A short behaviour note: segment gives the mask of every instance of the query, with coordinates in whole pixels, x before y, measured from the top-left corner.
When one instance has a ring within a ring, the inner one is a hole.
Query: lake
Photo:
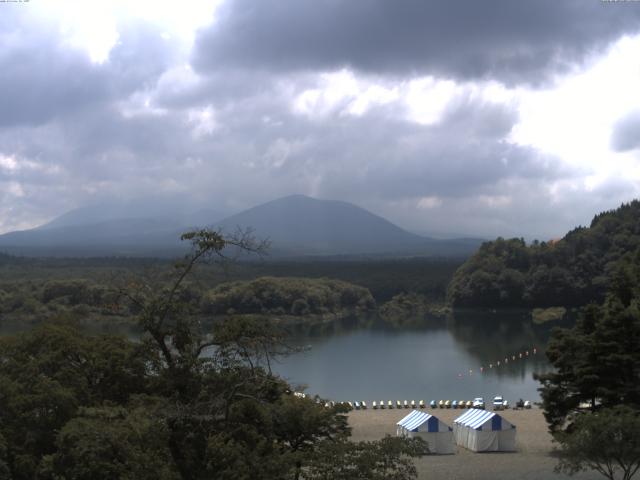
[[[379,327],[338,329],[334,332],[295,338],[294,344],[306,349],[282,360],[273,368],[282,376],[294,384],[308,385],[307,392],[338,401],[383,401],[393,400],[470,399],[481,395],[488,401],[500,393],[513,404],[520,398],[539,401],[538,382],[533,379],[533,372],[542,373],[550,369],[544,350],[550,330],[537,327],[525,320],[507,315],[466,314],[436,325],[402,331]]]
[[[525,314],[510,312],[493,313],[481,312],[465,312],[440,321],[426,320],[423,327],[395,329],[376,324],[364,327],[354,319],[306,329],[304,333],[293,336],[291,343],[305,350],[281,359],[272,366],[274,370],[294,385],[306,385],[308,393],[338,401],[352,401],[409,400],[470,399],[482,395],[487,402],[496,395],[501,394],[512,403],[519,399],[539,400],[538,383],[533,378],[533,373],[543,373],[551,368],[544,354],[550,328],[533,325]],[[117,326],[109,332],[123,334],[135,341],[141,334],[136,329]],[[14,328],[2,325],[0,334],[10,334],[29,327],[24,325]]]

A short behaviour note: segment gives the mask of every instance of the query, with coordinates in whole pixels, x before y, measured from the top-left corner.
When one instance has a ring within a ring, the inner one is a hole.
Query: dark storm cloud
[[[2,47],[0,51],[0,126],[23,123],[34,124],[43,122],[64,111],[71,110],[105,100],[109,94],[109,86],[102,69],[92,65],[85,53],[64,46],[55,29],[47,25],[41,25],[25,34],[27,20],[18,11],[3,18],[0,40]]]
[[[635,111],[619,120],[614,127],[611,140],[611,145],[614,150],[621,152],[628,151],[636,149],[640,149],[640,111]]]
[[[92,63],[87,53],[66,44],[55,26],[45,23],[39,23],[22,12],[12,10],[2,19],[0,34],[0,126],[23,124],[37,125],[80,109],[98,108],[100,104],[120,100],[137,89],[153,84],[156,77],[167,68],[172,53],[160,35],[161,31],[142,23],[130,24],[121,29],[119,43],[112,49],[108,61],[102,64]]]
[[[634,2],[604,2],[600,0],[539,0],[526,2],[509,0],[471,1],[433,0],[363,0],[359,1],[341,0],[291,1],[279,0],[231,0],[223,5],[217,21],[198,35],[193,64],[202,72],[214,72],[233,67],[251,70],[282,71],[332,70],[347,67],[362,71],[396,75],[428,74],[465,79],[493,78],[509,83],[538,83],[582,60],[590,53],[604,49],[609,43],[624,34],[639,31],[640,9]]]

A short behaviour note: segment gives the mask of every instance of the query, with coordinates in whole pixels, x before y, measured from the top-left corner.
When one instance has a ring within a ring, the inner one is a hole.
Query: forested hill
[[[640,259],[640,201],[635,200],[628,204],[624,204],[617,209],[596,215],[588,228],[580,227],[571,231],[563,238],[557,241],[541,242],[535,241],[528,246],[522,239],[499,239],[486,243],[456,271],[448,289],[448,299],[454,307],[517,307],[582,306],[592,301],[601,302],[614,275],[626,264]]]

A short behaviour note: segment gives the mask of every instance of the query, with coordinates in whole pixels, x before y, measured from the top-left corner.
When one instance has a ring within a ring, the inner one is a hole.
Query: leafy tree
[[[108,480],[112,479],[151,480],[175,480],[179,478],[172,466],[166,440],[167,436],[166,426],[153,416],[154,405],[143,405],[135,408],[108,407],[81,409],[78,415],[67,423],[56,437],[56,453],[45,458],[40,473],[41,478],[61,478],[77,480]]]
[[[638,410],[623,406],[619,406],[609,409],[603,409],[593,414],[583,414],[576,419],[571,432],[563,433],[556,437],[561,446],[560,453],[560,463],[556,469],[572,475],[579,472],[590,469],[598,472],[610,480],[615,480],[620,472],[622,480],[629,480],[640,470],[640,414]]]
[[[320,399],[302,398],[294,395],[284,397],[275,407],[273,414],[274,422],[274,429],[279,443],[283,444],[290,453],[295,468],[294,479],[299,479],[302,472],[302,468],[310,454],[317,450],[320,441],[342,442],[350,432],[345,414],[349,408],[339,404],[331,408],[319,407]]]
[[[147,361],[146,353],[138,346],[118,337],[108,336],[91,336],[81,333],[73,323],[61,321],[57,323],[43,325],[30,332],[0,339],[0,435],[10,440],[7,444],[7,463],[14,479],[34,478],[41,457],[55,451],[56,434],[76,413],[81,405],[96,405],[106,402],[125,402],[129,395],[143,391],[145,384]]]
[[[356,479],[379,480],[408,480],[417,477],[417,471],[412,459],[428,453],[428,447],[424,440],[417,438],[409,439],[387,436],[380,441],[374,442],[351,442],[347,441],[337,442],[324,441],[313,461],[304,474],[304,479],[315,480],[352,480]]]
[[[296,397],[288,384],[270,371],[273,357],[290,352],[283,334],[262,316],[230,316],[206,331],[196,314],[199,300],[191,294],[187,280],[197,265],[206,260],[227,261],[229,248],[261,253],[263,246],[244,234],[227,238],[216,232],[202,230],[182,235],[194,248],[168,277],[156,277],[147,282],[133,277],[117,293],[123,308],[134,312],[145,334],[138,344],[119,337],[83,333],[76,324],[68,320],[46,324],[34,331],[0,339],[0,480],[7,469],[12,480],[39,478],[60,480],[104,478],[150,478],[196,480],[208,478],[235,479],[278,479],[305,478],[313,462],[330,443],[350,447],[345,406],[325,407],[322,400]],[[362,468],[364,477],[385,472],[392,478],[409,478],[416,473],[406,456],[418,454],[414,443],[398,439],[357,445],[357,454],[336,458],[346,468]],[[354,300],[358,294],[319,290],[309,293],[309,307]],[[274,306],[270,298],[262,296],[263,305]],[[369,464],[375,456],[378,462],[374,469]]]

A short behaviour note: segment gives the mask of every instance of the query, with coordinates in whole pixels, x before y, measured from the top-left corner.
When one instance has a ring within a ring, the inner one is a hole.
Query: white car
[[[493,409],[496,410],[502,410],[504,407],[504,401],[502,396],[495,396],[493,400]]]
[[[475,397],[472,403],[472,408],[483,409],[485,409],[485,403],[483,398],[481,397]]]

